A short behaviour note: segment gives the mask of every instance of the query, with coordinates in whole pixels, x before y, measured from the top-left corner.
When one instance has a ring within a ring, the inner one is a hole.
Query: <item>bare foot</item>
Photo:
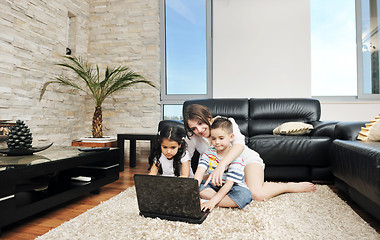
[[[316,191],[316,188],[314,184],[310,182],[290,182],[288,183],[287,183],[289,187],[289,192],[297,193],[300,192],[307,192]]]

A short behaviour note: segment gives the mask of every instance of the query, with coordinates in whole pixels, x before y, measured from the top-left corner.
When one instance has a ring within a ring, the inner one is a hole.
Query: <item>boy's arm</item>
[[[200,185],[203,179],[203,177],[205,173],[206,172],[209,165],[209,158],[207,154],[205,153],[203,153],[198,163],[198,166],[196,171],[194,175],[194,179],[198,180],[198,186]]]
[[[186,162],[182,162],[181,167],[181,173],[180,177],[183,177],[188,178],[190,175],[190,161],[184,161]]]
[[[226,196],[231,189],[234,183],[234,182],[230,180],[226,180],[226,182],[214,196],[208,201],[201,204],[201,207],[202,211],[206,211],[207,210],[212,211],[217,204]]]
[[[198,166],[196,171],[194,175],[194,180],[195,178],[198,182],[198,187],[201,183],[203,178],[204,173],[206,172],[206,168],[199,166]]]
[[[149,172],[149,175],[157,175],[158,173],[158,168],[155,163],[153,163]]]

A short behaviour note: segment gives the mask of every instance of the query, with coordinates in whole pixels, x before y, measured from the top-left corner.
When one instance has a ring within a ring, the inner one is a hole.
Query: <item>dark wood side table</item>
[[[66,202],[76,198],[86,193],[92,192],[96,193],[103,186],[119,179],[119,149],[117,148],[101,151],[81,152],[75,147],[65,147],[53,146],[50,148],[32,155],[22,156],[0,156],[0,235],[3,227],[10,224]],[[36,190],[43,185],[44,189]],[[39,179],[45,180],[41,183]]]
[[[124,152],[125,140],[129,140],[130,142],[130,167],[133,167],[132,168],[136,166],[136,141],[139,140],[149,140],[150,142],[150,147],[152,147],[153,140],[157,136],[153,134],[117,134],[117,145],[120,150],[120,160],[119,165],[121,173],[123,170],[124,172],[124,160],[125,154]]]

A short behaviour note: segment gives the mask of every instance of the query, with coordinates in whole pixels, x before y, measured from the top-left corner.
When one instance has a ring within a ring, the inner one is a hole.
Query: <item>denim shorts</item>
[[[244,207],[252,201],[252,196],[250,190],[247,188],[237,185],[234,184],[230,190],[227,195],[229,197],[237,204],[239,208],[243,208]],[[199,187],[199,191],[201,191],[205,189],[210,188],[217,192],[222,188],[218,186],[214,186],[211,182],[207,184],[209,185],[204,186],[205,180],[202,180],[202,182]]]

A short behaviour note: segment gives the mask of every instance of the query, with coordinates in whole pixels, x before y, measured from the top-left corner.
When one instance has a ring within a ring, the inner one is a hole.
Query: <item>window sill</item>
[[[340,96],[335,97],[331,96],[332,97],[317,96],[313,96],[313,98],[317,99],[323,104],[380,104],[380,95],[378,98],[377,96],[372,98],[362,98],[360,99],[355,96]]]

